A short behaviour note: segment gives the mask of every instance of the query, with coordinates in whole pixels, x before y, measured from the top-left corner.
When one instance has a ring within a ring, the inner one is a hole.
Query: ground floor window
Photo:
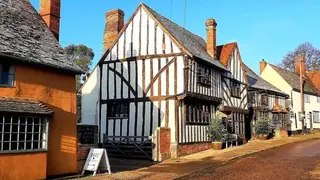
[[[210,114],[211,116],[210,105],[208,104],[197,104],[189,103],[187,104],[186,105],[186,122],[190,124],[194,123],[203,124],[209,124],[210,122]]]
[[[32,116],[18,116],[0,115],[0,152],[23,151],[30,151],[45,150],[47,149],[48,129],[48,123],[47,118]]]
[[[112,103],[108,103],[107,108],[107,115],[108,119],[127,119],[129,116],[129,103],[127,102],[114,102]]]
[[[316,123],[320,123],[319,111],[313,111],[313,122]]]

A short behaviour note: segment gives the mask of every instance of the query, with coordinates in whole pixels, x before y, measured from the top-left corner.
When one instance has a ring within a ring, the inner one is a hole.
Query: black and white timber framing
[[[245,116],[249,113],[248,108],[248,102],[247,91],[248,87],[246,75],[242,62],[239,49],[236,42],[232,44],[234,44],[231,52],[228,56],[228,59],[226,63],[226,67],[231,73],[225,73],[222,78],[223,105],[218,109],[227,115],[226,121],[227,129],[233,133],[238,135],[245,136],[246,130]]]
[[[141,3],[122,30],[114,43],[106,52],[82,88],[82,119],[84,124],[97,124],[100,128],[100,142],[103,142],[103,137],[121,140],[124,137],[129,137],[145,138],[153,135],[157,127],[169,127],[171,131],[171,143],[185,143],[208,142],[207,130],[211,119],[215,116],[217,107],[221,104],[227,88],[223,86],[224,81],[228,82],[226,70],[211,63],[191,55],[180,42],[175,39],[146,6]],[[128,103],[128,115],[123,115],[113,118],[107,113],[109,108],[115,104],[125,104]],[[243,102],[243,106],[239,101],[238,107],[246,107],[247,102]],[[239,75],[239,81],[243,81],[243,77]],[[202,71],[203,66],[206,70]],[[246,96],[246,92],[242,96]]]

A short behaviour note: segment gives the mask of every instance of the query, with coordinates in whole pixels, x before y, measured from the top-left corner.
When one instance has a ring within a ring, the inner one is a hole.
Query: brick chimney
[[[207,52],[214,58],[216,58],[216,28],[217,24],[215,20],[212,18],[207,20],[206,19],[205,26],[206,24],[207,40]]]
[[[57,40],[59,41],[59,37],[60,21],[60,0],[40,0],[40,14],[50,29],[53,33]]]
[[[260,75],[262,73],[267,65],[267,62],[263,59],[262,59],[259,64],[260,66]]]
[[[118,9],[114,10],[112,10],[106,13],[106,20],[104,36],[104,43],[103,41],[104,51],[105,51],[110,47],[117,37],[119,33],[122,29],[124,25],[124,13],[122,10]]]
[[[298,74],[300,74],[300,62],[302,62],[302,75],[305,75],[306,71],[305,57],[303,56],[298,56],[297,58],[296,56],[295,67],[295,72]]]

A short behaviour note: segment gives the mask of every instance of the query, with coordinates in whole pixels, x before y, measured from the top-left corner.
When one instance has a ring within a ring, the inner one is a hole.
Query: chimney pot
[[[216,58],[216,28],[217,24],[215,20],[212,18],[207,20],[206,19],[205,26],[206,24],[207,40],[207,52],[212,56],[210,57]]]
[[[48,26],[58,41],[59,41],[60,20],[60,0],[40,0],[40,14],[41,16]]]
[[[104,51],[106,51],[112,44],[116,39],[118,35],[122,29],[124,25],[124,13],[123,11],[119,9],[115,9],[115,10],[108,11],[106,14],[106,20],[104,36],[104,42],[103,47],[104,45]]]

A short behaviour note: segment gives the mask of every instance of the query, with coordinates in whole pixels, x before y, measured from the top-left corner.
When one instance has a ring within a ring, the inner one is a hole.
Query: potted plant
[[[218,150],[222,149],[222,146],[224,141],[228,134],[227,130],[222,123],[222,120],[218,118],[213,118],[211,122],[208,129],[208,135],[210,139],[212,142],[212,149]]]
[[[254,128],[255,126],[255,134],[257,135],[257,139],[263,140],[267,140],[270,136],[274,128],[274,127],[271,121],[267,118],[263,117],[259,117],[255,123]]]

